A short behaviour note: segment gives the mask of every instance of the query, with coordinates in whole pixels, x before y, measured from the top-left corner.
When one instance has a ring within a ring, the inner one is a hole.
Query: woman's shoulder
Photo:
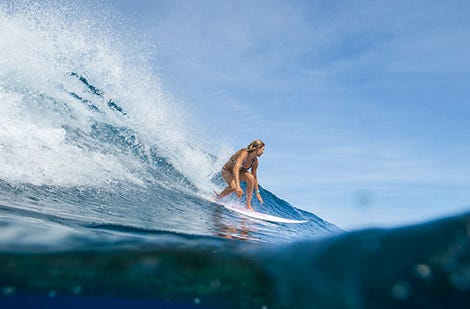
[[[243,148],[239,150],[231,157],[234,158],[239,158],[241,156],[247,156],[248,154],[248,150],[247,152],[246,148]]]
[[[242,148],[240,149],[236,152],[235,153],[234,155],[238,156],[239,155],[243,153],[248,154],[248,152],[246,148]]]

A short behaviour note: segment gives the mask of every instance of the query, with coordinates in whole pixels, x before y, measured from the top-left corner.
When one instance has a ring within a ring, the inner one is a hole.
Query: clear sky
[[[312,212],[345,229],[379,226],[392,226],[418,222],[470,210],[470,39],[470,1],[191,1],[117,0],[109,3],[139,34],[156,46],[153,64],[167,90],[191,110],[194,118],[206,129],[208,138],[219,144],[221,140],[235,149],[246,146],[253,138],[261,138],[268,144],[259,169],[260,184],[295,206]]]

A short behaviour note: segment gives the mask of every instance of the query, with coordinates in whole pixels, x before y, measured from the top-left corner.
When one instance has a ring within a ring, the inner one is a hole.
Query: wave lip
[[[144,40],[130,39],[125,31],[112,24],[113,17],[105,15],[105,10],[94,10],[98,3],[86,8],[76,8],[70,3],[57,7],[56,3],[46,2],[42,5],[30,5],[21,1],[14,1],[9,5],[0,6],[0,95],[2,112],[0,116],[0,167],[4,172],[1,177],[5,181],[20,184],[63,186],[100,186],[117,182],[133,182],[141,185],[149,180],[148,169],[153,170],[158,162],[145,160],[156,153],[197,186],[207,188],[210,184],[208,174],[212,173],[214,166],[212,157],[195,145],[191,136],[190,120],[181,105],[162,89],[159,78],[150,68],[149,46],[145,46]],[[117,130],[126,144],[113,144],[108,138],[114,138]]]

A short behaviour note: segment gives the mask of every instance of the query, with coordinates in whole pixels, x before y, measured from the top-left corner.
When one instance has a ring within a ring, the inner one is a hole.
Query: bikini
[[[248,158],[248,156],[242,163],[240,169],[240,171],[246,172],[253,167],[255,160],[257,159],[255,155],[249,167],[247,168],[242,167],[244,166]],[[226,168],[224,164],[223,169],[224,170],[230,172],[234,171],[233,170],[233,168]],[[236,161],[232,156],[231,161],[235,167]]]

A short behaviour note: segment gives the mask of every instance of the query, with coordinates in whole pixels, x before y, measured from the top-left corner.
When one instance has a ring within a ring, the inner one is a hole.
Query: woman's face
[[[258,147],[256,155],[259,157],[264,153],[265,146],[263,146],[259,148]]]

